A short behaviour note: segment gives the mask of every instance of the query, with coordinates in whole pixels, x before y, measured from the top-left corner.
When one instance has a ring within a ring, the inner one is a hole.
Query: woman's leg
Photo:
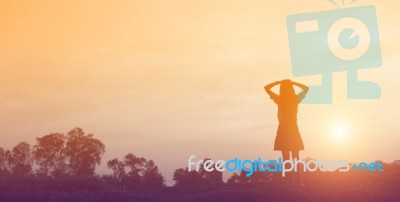
[[[283,151],[282,149],[282,161],[290,160],[290,152],[288,151]],[[292,176],[292,172],[286,173],[287,177],[288,175],[289,181],[292,185],[293,183]],[[286,167],[286,169],[290,168],[288,166],[290,165],[285,165]]]
[[[296,159],[300,160],[298,159],[300,159],[299,154],[299,150],[294,150],[296,151],[292,151],[292,154],[293,160]]]
[[[301,179],[301,177],[304,167],[303,169],[302,164],[299,163],[297,168],[297,172],[295,173],[297,184],[301,186],[304,185],[304,184]],[[293,153],[292,154],[293,161],[294,163],[295,159],[300,160],[299,151],[300,150],[296,150],[291,152]]]
[[[282,155],[283,161],[288,160],[290,159],[290,155],[289,151],[282,151]]]

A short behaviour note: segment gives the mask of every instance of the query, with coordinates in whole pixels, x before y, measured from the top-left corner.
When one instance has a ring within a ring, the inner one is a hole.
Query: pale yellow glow
[[[341,141],[345,141],[348,137],[349,136],[349,132],[348,125],[345,123],[336,123],[338,124],[334,124],[332,128],[332,134],[335,140]]]

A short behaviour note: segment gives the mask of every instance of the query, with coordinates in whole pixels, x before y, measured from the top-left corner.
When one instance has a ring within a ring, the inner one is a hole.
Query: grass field
[[[40,186],[34,183],[24,183],[24,186],[8,187],[3,184],[0,188],[0,201],[55,201],[59,202],[68,201],[80,202],[93,201],[99,202],[104,201],[120,202],[127,201],[136,201],[151,202],[155,201],[176,202],[186,202],[190,201],[197,202],[222,202],[227,201],[232,202],[283,201],[281,202],[296,201],[394,201],[392,202],[400,201],[400,176],[375,175],[351,176],[341,175],[313,176],[306,176],[304,180],[306,186],[300,187],[294,186],[288,183],[285,179],[281,178],[270,182],[262,183],[248,183],[226,184],[215,186],[187,187],[180,188],[176,187],[165,187],[152,190],[118,188],[88,183],[80,187],[76,188],[72,186],[55,188]]]

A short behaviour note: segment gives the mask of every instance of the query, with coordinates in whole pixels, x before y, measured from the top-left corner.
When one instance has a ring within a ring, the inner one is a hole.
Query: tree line
[[[37,182],[44,179],[56,181],[64,180],[64,183],[77,184],[82,184],[89,183],[86,181],[97,182],[91,184],[103,184],[114,187],[126,189],[133,188],[156,188],[165,186],[165,180],[154,161],[139,157],[131,153],[126,154],[122,159],[115,158],[108,161],[106,165],[111,170],[111,174],[100,176],[95,173],[96,166],[100,165],[102,156],[105,152],[105,145],[92,134],[85,134],[81,128],[78,127],[71,130],[65,134],[61,133],[53,133],[36,138],[36,142],[32,146],[26,142],[21,142],[12,148],[11,150],[0,148],[0,180],[7,181],[18,179],[22,177],[24,182]],[[224,183],[222,177],[222,173],[215,170],[211,172],[206,172],[201,164],[199,172],[193,171],[189,172],[187,167],[176,169],[173,175],[173,179],[176,187],[211,186],[216,186],[224,184],[265,183],[282,180],[280,173],[271,173],[255,172],[251,177],[247,177],[245,172],[235,173]],[[382,174],[389,175],[398,174],[400,164],[397,160],[397,163],[389,164],[384,164],[386,171]],[[309,176],[310,178],[320,177],[327,174],[321,173],[317,173],[309,174],[305,173],[305,177]],[[352,176],[356,176],[360,173],[351,172],[345,175]],[[202,161],[205,162],[210,158],[206,158]],[[81,180],[71,180],[72,179],[83,179]]]
[[[107,167],[112,170],[112,175],[97,176],[95,170],[96,166],[100,165],[102,156],[105,152],[105,145],[92,134],[85,134],[81,128],[77,127],[65,134],[61,133],[53,133],[37,138],[33,146],[26,142],[21,142],[9,150],[0,147],[0,178],[13,177],[35,177],[35,179],[43,178],[56,179],[62,179],[76,177],[82,177],[86,179],[89,177],[95,177],[100,178],[110,184],[126,187],[160,187],[164,186],[164,180],[153,160],[147,160],[142,157],[138,157],[130,153],[124,156],[122,162],[116,158],[107,162]]]
[[[65,133],[52,133],[37,138],[33,146],[26,142],[21,142],[9,150],[0,147],[0,181],[12,180],[24,178],[24,182],[28,178],[38,181],[45,179],[49,180],[83,179],[67,183],[86,183],[81,181],[95,180],[119,188],[156,188],[165,186],[165,180],[154,161],[139,157],[131,153],[126,154],[122,159],[115,158],[107,161],[107,168],[111,169],[111,174],[100,176],[95,173],[96,166],[100,165],[105,149],[104,143],[92,134],[85,134],[81,128],[77,127],[64,134]],[[192,185],[196,186],[201,185],[217,185],[223,183],[221,172],[207,172],[203,170],[199,172],[190,172],[186,169],[178,168],[174,173],[175,186],[179,187]]]

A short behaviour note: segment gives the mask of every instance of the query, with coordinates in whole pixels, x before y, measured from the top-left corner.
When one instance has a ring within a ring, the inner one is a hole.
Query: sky
[[[263,86],[271,82],[287,78],[309,85],[317,85],[321,81],[320,76],[294,77],[292,73],[286,26],[286,15],[368,5],[375,5],[377,10],[383,65],[378,68],[359,70],[359,78],[380,84],[382,95],[380,100],[347,100],[346,95],[346,72],[333,73],[333,104],[323,105],[299,105],[298,123],[305,147],[300,156],[327,159],[348,159],[352,161],[382,160],[389,162],[399,158],[398,107],[400,82],[398,66],[400,62],[400,30],[398,26],[400,1],[383,1],[361,0],[350,5],[332,4],[324,0],[246,1],[242,0],[192,1],[181,0],[163,1],[37,1],[0,1],[0,137],[1,147],[10,149],[20,141],[26,141],[34,145],[35,138],[54,132],[66,132],[75,127],[82,127],[86,133],[92,133],[106,145],[103,163],[98,169],[100,173],[108,172],[104,164],[108,160],[116,157],[121,158],[129,152],[155,161],[169,182],[175,169],[186,166],[188,157],[194,154],[199,158],[228,159],[235,157],[253,159],[258,157],[277,158],[281,155],[272,150],[277,128],[277,107],[265,93]]]

